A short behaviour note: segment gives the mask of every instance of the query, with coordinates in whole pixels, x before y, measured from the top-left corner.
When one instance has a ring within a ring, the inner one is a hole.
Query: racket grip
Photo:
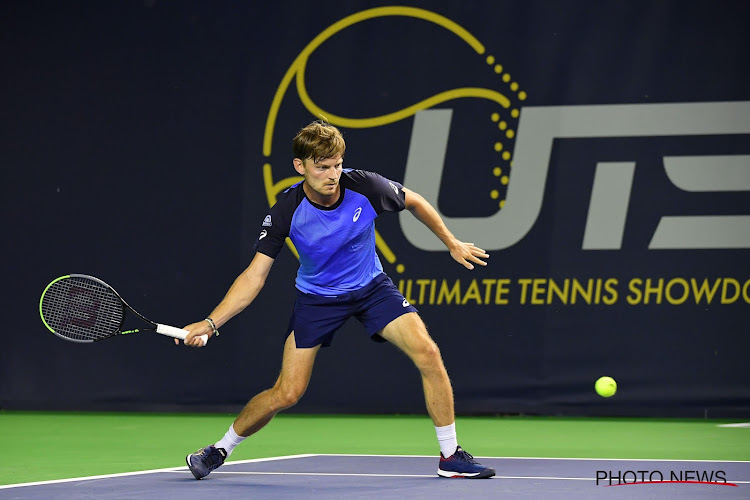
[[[162,324],[157,324],[156,332],[160,334],[176,338],[184,341],[189,332],[186,330]],[[200,336],[206,346],[209,336],[205,334]]]

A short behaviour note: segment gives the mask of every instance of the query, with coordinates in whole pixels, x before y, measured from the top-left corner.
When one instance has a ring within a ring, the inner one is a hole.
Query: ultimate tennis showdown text
[[[513,278],[459,280],[435,279],[398,279],[399,290],[412,305],[506,305],[511,304],[532,305],[612,305],[623,301],[629,305],[692,304],[720,305],[739,304],[750,304],[750,279],[738,279],[729,277],[699,278],[674,277],[670,278],[632,278],[628,280],[613,278],[590,278],[586,279],[568,278]]]

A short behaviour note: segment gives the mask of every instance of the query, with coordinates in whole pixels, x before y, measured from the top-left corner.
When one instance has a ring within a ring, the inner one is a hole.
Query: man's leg
[[[441,447],[441,457],[437,474],[443,477],[486,478],[495,476],[495,470],[478,463],[457,444],[455,430],[454,402],[451,384],[438,347],[429,335],[423,322],[416,312],[401,315],[391,322],[378,334],[398,347],[414,362],[421,374],[428,413],[433,420]]]
[[[309,348],[297,348],[295,343],[294,332],[291,332],[285,343],[281,372],[273,387],[258,394],[249,401],[233,423],[233,428],[239,436],[246,437],[255,433],[267,424],[278,412],[295,405],[305,392],[311,376],[315,358],[320,346]]]
[[[280,375],[273,387],[256,395],[246,405],[222,439],[214,445],[201,449],[186,458],[188,466],[197,480],[202,478],[221,465],[234,448],[245,438],[255,433],[268,424],[277,413],[296,404],[306,390],[311,376],[315,358],[320,346],[309,348],[297,348],[293,331],[288,337],[285,344]]]
[[[415,363],[421,374],[427,410],[436,427],[442,427],[452,424],[455,419],[452,387],[440,354],[439,348],[429,335],[425,326],[418,314],[412,312],[400,316],[389,323],[380,333],[382,337],[395,345],[400,349]]]

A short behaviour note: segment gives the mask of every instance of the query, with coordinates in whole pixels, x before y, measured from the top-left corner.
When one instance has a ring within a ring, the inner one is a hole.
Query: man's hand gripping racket
[[[153,322],[136,311],[110,286],[101,280],[92,276],[77,274],[72,274],[55,279],[45,289],[40,300],[40,315],[46,327],[54,334],[66,340],[82,343],[91,343],[118,335],[132,334],[142,331],[154,331],[160,334],[178,339],[185,340],[191,332],[179,328]],[[127,309],[147,323],[147,327],[123,330]],[[188,345],[201,346],[207,343],[209,336],[206,334],[193,337]]]
[[[210,334],[213,330],[210,324],[205,320],[199,322],[193,323],[184,327],[183,331],[187,333],[186,337],[178,338],[174,340],[175,344],[179,346],[179,340],[183,340],[186,345],[194,347],[201,347],[205,345]]]

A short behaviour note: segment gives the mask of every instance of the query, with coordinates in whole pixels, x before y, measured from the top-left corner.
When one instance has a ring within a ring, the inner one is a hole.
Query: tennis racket
[[[134,309],[109,285],[100,279],[91,276],[79,274],[71,274],[54,279],[45,289],[40,300],[40,314],[43,322],[50,331],[59,337],[72,342],[89,343],[106,339],[118,335],[132,334],[144,331],[155,331],[160,334],[184,340],[189,332],[182,329],[162,324],[158,324],[148,319]],[[149,325],[143,328],[123,330],[127,309]],[[201,335],[205,345],[208,340],[208,335]]]

